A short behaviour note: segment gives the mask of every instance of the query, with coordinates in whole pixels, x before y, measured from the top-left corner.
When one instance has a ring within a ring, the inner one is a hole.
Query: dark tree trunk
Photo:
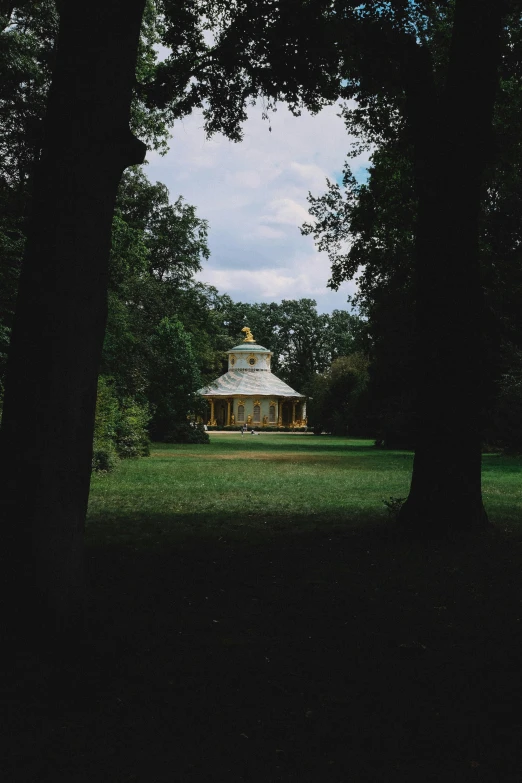
[[[60,17],[57,57],[47,108],[45,138],[35,177],[31,224],[20,284],[9,357],[0,445],[4,568],[9,580],[8,604],[26,623],[38,616],[60,624],[81,613],[83,600],[83,537],[90,476],[97,377],[106,320],[107,268],[110,248],[112,215],[119,181],[124,168],[144,160],[145,146],[130,133],[129,122],[140,29],[145,0],[64,0],[58,2]]]
[[[484,312],[478,249],[480,208],[484,174],[491,148],[491,128],[499,63],[502,12],[501,3],[492,3],[487,0],[457,0],[447,81],[442,95],[437,99],[425,64],[418,69],[417,89],[410,89],[410,115],[416,151],[416,177],[419,206],[416,247],[418,368],[416,448],[410,494],[401,511],[400,520],[407,527],[429,531],[449,529],[476,529],[488,524],[481,493],[481,408],[487,367],[483,366],[483,345]]]

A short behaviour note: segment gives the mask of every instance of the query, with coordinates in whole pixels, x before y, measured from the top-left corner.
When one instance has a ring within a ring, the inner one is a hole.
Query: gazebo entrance
[[[215,416],[216,422],[218,427],[224,427],[227,423],[227,405],[225,401],[220,401],[215,403]]]
[[[284,401],[282,404],[282,426],[292,426],[292,420],[293,406],[292,402],[288,401]]]

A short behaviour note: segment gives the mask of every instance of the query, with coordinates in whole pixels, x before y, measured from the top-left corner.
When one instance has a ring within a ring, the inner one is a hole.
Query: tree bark
[[[447,80],[442,94],[438,100],[425,66],[423,85],[409,90],[410,116],[416,152],[416,180],[419,203],[416,244],[417,366],[417,435],[412,480],[409,496],[399,515],[399,521],[408,528],[432,532],[483,527],[488,522],[481,495],[481,409],[487,368],[483,364],[484,305],[479,264],[479,218],[484,174],[491,148],[491,130],[500,56],[502,3],[491,3],[487,0],[457,0]],[[416,75],[423,81],[421,67]]]
[[[128,127],[144,0],[93,0],[79,4],[74,0],[59,1],[60,21],[56,63],[47,107],[44,142],[35,174],[31,219],[9,354],[0,444],[4,569],[8,579],[7,604],[27,624],[39,617],[52,625],[66,623],[82,614],[84,593],[83,572],[83,538],[90,477],[97,379],[106,319],[107,270],[110,248],[112,219],[118,184],[124,168],[144,160],[145,145],[134,137]]]

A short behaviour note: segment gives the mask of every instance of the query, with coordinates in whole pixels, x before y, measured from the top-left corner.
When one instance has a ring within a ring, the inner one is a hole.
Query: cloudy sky
[[[262,119],[261,105],[252,108],[244,130],[244,141],[235,144],[222,137],[205,140],[201,115],[196,113],[173,127],[169,153],[164,157],[151,153],[146,171],[150,179],[166,183],[173,200],[179,195],[197,207],[198,215],[209,221],[209,242],[211,256],[199,277],[238,301],[257,302],[306,297],[317,300],[319,313],[345,308],[347,295],[355,290],[353,283],[345,283],[337,293],[325,287],[330,275],[328,257],[316,251],[312,238],[300,235],[299,226],[309,218],[306,198],[309,191],[319,196],[326,190],[326,178],[339,179],[350,142],[337,107],[328,107],[315,117],[307,113],[295,119],[283,106],[268,121]],[[360,158],[353,162],[354,175],[363,177],[368,158]]]

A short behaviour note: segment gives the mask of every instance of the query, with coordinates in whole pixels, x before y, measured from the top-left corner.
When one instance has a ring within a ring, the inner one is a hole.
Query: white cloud
[[[271,201],[268,206],[270,211],[268,215],[264,215],[260,218],[261,222],[285,224],[299,228],[300,225],[310,217],[306,209],[291,198],[281,198]]]
[[[327,171],[315,164],[302,164],[295,162],[291,162],[290,169],[296,173],[307,188],[314,190],[324,188],[325,180],[328,175]]]
[[[310,218],[307,207],[307,194],[319,195],[326,190],[326,177],[332,180],[339,176],[351,143],[336,107],[328,107],[315,117],[305,112],[298,118],[282,107],[271,118],[271,133],[261,115],[261,105],[252,108],[244,129],[244,140],[237,145],[220,136],[205,140],[201,115],[193,115],[173,127],[170,152],[163,158],[155,154],[149,156],[148,176],[167,185],[174,200],[180,193],[190,203],[196,205],[199,216],[209,221],[209,241],[211,256],[199,277],[240,301],[277,301],[283,298],[316,298],[320,312],[345,307],[347,293],[354,293],[354,283],[344,284],[338,293],[325,288],[331,272],[326,255],[317,253],[310,237],[301,236],[299,226]],[[354,168],[365,166],[367,159],[354,160]]]
[[[207,275],[207,281],[219,288],[225,289],[232,295],[237,295],[237,299],[256,301],[276,301],[286,298],[296,298],[295,290],[299,292],[299,298],[304,297],[314,298],[318,294],[322,294],[324,286],[322,278],[318,285],[305,270],[296,276],[291,269],[276,267],[256,270],[217,270]],[[243,293],[248,291],[248,297]]]

